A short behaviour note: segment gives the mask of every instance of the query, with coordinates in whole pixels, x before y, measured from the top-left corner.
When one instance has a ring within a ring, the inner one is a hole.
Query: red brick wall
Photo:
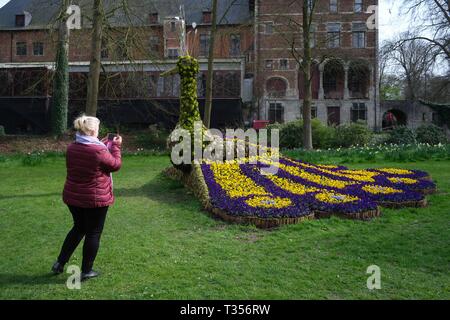
[[[296,63],[292,56],[291,43],[292,36],[287,35],[294,30],[301,33],[302,9],[303,0],[259,0],[260,5],[258,9],[259,30],[258,39],[259,75],[255,82],[255,90],[261,90],[264,86],[265,81],[270,77],[279,75],[285,77],[289,82],[289,87],[293,88],[298,82],[298,75]],[[375,63],[376,53],[376,30],[366,30],[366,48],[352,48],[352,22],[366,22],[372,13],[365,13],[369,5],[377,4],[378,0],[363,0],[363,13],[354,13],[354,0],[338,0],[338,13],[329,13],[329,0],[316,0],[316,6],[314,20],[316,27],[316,49],[313,49],[313,56],[319,59],[325,55],[341,58],[345,61],[350,61],[356,59],[365,59],[371,64]],[[340,42],[340,47],[335,49],[326,48],[327,22],[336,22],[341,23]],[[289,65],[290,71],[271,70],[265,69],[265,60],[274,59],[276,65],[279,58],[291,59]],[[273,34],[265,34],[265,22],[273,22]],[[300,33],[296,37],[296,45],[301,53],[302,45],[301,41],[302,37]],[[317,49],[321,45],[324,49]]]
[[[52,34],[45,30],[25,30],[23,31],[0,31],[0,63],[11,62],[52,62],[55,58],[55,42],[53,39],[58,35]],[[163,27],[162,26],[135,28],[131,34],[131,43],[138,44],[130,50],[133,58],[137,60],[144,60],[158,58],[163,58],[164,48]],[[230,39],[230,34],[240,34],[241,38],[241,50],[242,54],[251,47],[253,41],[252,26],[224,26],[219,27],[215,44],[215,58],[226,58],[230,57],[229,53]],[[84,29],[82,30],[71,30],[69,56],[70,61],[90,61],[90,29]],[[209,26],[199,26],[196,33],[193,32],[189,33],[187,42],[194,56],[199,54],[199,34],[209,30]],[[109,42],[109,51],[111,59],[116,51],[116,46],[126,30],[122,30],[111,36],[114,39]],[[157,36],[160,38],[159,51],[158,55],[149,52],[150,36]],[[26,42],[28,49],[27,56],[16,56],[16,42]],[[33,42],[37,41],[44,43],[44,56],[33,56]],[[177,43],[168,43],[168,47],[177,46]],[[11,44],[11,34],[14,36]],[[13,56],[12,59],[10,53],[12,49]]]

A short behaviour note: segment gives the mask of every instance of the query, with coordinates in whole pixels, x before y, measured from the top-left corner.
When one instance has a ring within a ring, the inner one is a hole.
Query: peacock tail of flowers
[[[247,217],[252,216],[265,219],[280,218],[294,218],[308,216],[315,213],[353,217],[367,217],[369,212],[375,215],[379,214],[379,206],[397,207],[408,206],[418,206],[424,203],[424,194],[435,190],[436,186],[425,172],[410,170],[390,168],[359,170],[351,170],[343,166],[323,165],[317,165],[283,157],[275,162],[270,162],[266,158],[256,157],[258,159],[241,159],[222,163],[206,162],[200,165],[209,191],[210,202],[213,207],[231,216],[240,217]],[[270,165],[278,167],[277,173],[272,175],[263,175],[261,169]]]

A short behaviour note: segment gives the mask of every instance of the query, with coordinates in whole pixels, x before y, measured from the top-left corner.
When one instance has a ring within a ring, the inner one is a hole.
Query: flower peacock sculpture
[[[288,158],[281,155],[275,160],[269,157],[261,156],[252,157],[246,156],[228,161],[214,161],[204,160],[190,164],[175,165],[166,170],[166,174],[183,182],[199,199],[207,211],[227,221],[254,224],[259,227],[266,228],[295,223],[308,219],[328,217],[334,215],[345,218],[367,220],[381,215],[380,207],[398,208],[403,207],[422,207],[427,205],[425,195],[435,191],[436,187],[427,172],[394,168],[384,168],[360,170],[351,170],[343,166],[314,164]],[[197,98],[197,85],[196,80],[199,67],[197,60],[188,55],[179,58],[176,68],[165,73],[165,75],[179,74],[181,79],[180,115],[177,127],[187,130],[193,135],[196,121],[201,121]],[[262,174],[261,168],[270,165],[277,169],[275,173],[270,175]],[[206,128],[202,127],[202,134],[207,134]],[[279,152],[276,150],[270,150],[271,155]],[[175,146],[171,140],[169,146]]]

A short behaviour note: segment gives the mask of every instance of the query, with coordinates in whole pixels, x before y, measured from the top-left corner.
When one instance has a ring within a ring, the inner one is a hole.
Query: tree
[[[380,93],[381,99],[382,101],[391,100],[401,100],[402,98],[402,84],[403,84],[400,78],[394,74],[388,74],[384,76],[383,75],[382,81],[380,84]]]
[[[56,54],[56,65],[54,77],[54,90],[51,117],[51,125],[52,133],[56,136],[62,135],[67,129],[68,100],[69,76],[68,54],[69,48],[69,32],[67,24],[68,17],[67,10],[70,4],[71,0],[64,0],[62,2],[60,14],[58,20],[58,38]]]
[[[203,121],[205,126],[210,129],[210,124],[212,104],[212,99],[213,73],[214,47],[216,32],[217,24],[216,26],[217,20],[217,0],[212,0],[212,25],[211,29],[210,38],[208,58],[208,68],[206,82],[207,80],[206,87],[206,97],[204,117]]]
[[[420,39],[415,39],[405,42],[400,39],[412,38],[408,32],[404,34],[400,35],[398,40],[394,40],[391,44],[387,44],[389,51],[389,55],[394,67],[400,68],[406,85],[405,88],[405,98],[412,101],[421,97],[424,93],[426,78],[429,77],[433,69],[435,62],[435,55],[433,51],[433,47],[428,44],[427,41]]]
[[[94,0],[93,9],[93,26],[91,44],[91,56],[89,74],[88,83],[88,87],[86,105],[86,114],[92,116],[96,116],[97,110],[97,103],[99,88],[99,80],[101,68],[101,54],[102,44],[103,22],[104,17],[103,0]]]
[[[403,3],[407,13],[411,15],[413,23],[411,27],[413,31],[410,36],[399,40],[399,43],[407,42],[417,40],[422,40],[427,42],[427,43],[433,51],[436,57],[442,57],[450,61],[450,0],[404,0]]]
[[[217,0],[212,0],[211,24],[210,39],[208,57],[208,67],[206,81],[205,100],[205,109],[203,121],[205,126],[210,129],[210,122],[211,118],[213,94],[214,64],[214,49],[217,30],[217,25],[221,23],[225,19],[228,12],[235,4],[238,0],[233,0],[227,7],[219,21],[217,18]]]
[[[312,73],[311,71],[314,59],[312,49],[314,42],[314,38],[312,38],[314,14],[316,4],[316,0],[297,0],[302,10],[301,21],[298,21],[294,18],[283,16],[282,19],[288,20],[283,22],[283,26],[287,26],[287,30],[281,30],[280,34],[286,40],[290,47],[290,53],[296,61],[303,78],[303,90],[304,94],[302,107],[303,129],[303,147],[308,150],[313,149],[312,138],[311,118],[312,96]],[[300,42],[303,47],[299,50],[297,46]],[[301,37],[300,40],[297,35],[299,28]],[[295,6],[295,0],[290,4]]]
[[[311,116],[312,94],[312,86],[311,67],[312,63],[311,40],[310,38],[311,34],[311,26],[314,9],[316,2],[308,0],[303,0],[302,20],[303,50],[304,55],[302,60],[301,67],[303,74],[304,86],[303,115],[303,145],[305,149],[313,149],[312,139]]]

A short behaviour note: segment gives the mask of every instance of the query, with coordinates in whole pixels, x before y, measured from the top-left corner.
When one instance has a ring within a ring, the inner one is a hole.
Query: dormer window
[[[156,12],[154,12],[149,14],[149,23],[152,24],[157,24],[159,19],[158,13]]]
[[[210,24],[212,21],[212,15],[211,11],[207,10],[206,10],[204,11],[203,12],[203,23],[206,24]]]
[[[17,16],[16,14],[15,22],[15,26],[18,27],[24,27],[25,25],[25,15],[23,14],[18,14]]]

